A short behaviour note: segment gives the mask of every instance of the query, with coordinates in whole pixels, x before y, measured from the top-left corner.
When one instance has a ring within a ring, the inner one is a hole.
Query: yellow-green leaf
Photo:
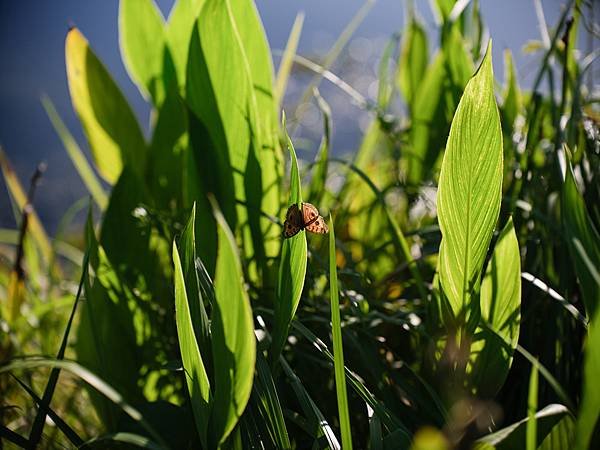
[[[439,220],[442,236],[439,259],[439,271],[441,284],[445,295],[455,316],[463,315],[470,308],[473,291],[478,285],[478,280],[498,216],[501,198],[503,154],[499,114],[495,101],[491,49],[491,42],[480,68],[467,85],[453,119],[441,170],[437,200]]]
[[[128,103],[106,69],[93,52],[85,38],[77,28],[69,31],[66,40],[66,63],[68,83],[73,106],[83,126],[97,170],[104,179],[112,184],[117,180],[124,165],[129,164],[141,173],[145,165],[146,145],[138,123]]]
[[[119,39],[123,61],[131,77],[147,100],[153,100],[154,106],[160,106],[165,97],[169,82],[174,79],[174,71],[173,64],[166,41],[164,20],[160,11],[153,0],[120,0],[119,17]]]
[[[201,355],[192,319],[192,313],[190,307],[181,259],[176,244],[173,242],[173,260],[175,267],[174,277],[175,293],[175,305],[177,332],[186,381],[197,430],[204,448],[207,444],[207,430],[211,408],[211,395],[209,379]]]
[[[210,425],[209,448],[215,448],[225,441],[235,426],[244,410],[249,399],[253,383],[256,355],[256,343],[252,311],[242,275],[242,270],[235,239],[224,217],[213,202],[213,209],[218,227],[218,250],[215,280],[215,300],[212,312],[211,329],[215,387],[213,408]]]

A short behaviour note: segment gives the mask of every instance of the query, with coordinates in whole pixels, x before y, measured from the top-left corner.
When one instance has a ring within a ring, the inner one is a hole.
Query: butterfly
[[[324,219],[319,213],[316,207],[309,203],[301,203],[301,210],[297,204],[292,204],[287,210],[283,233],[284,238],[291,238],[303,229],[316,234],[325,234],[329,231]]]

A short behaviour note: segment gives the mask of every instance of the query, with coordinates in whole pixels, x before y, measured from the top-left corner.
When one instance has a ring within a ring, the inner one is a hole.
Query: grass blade
[[[352,450],[352,436],[350,424],[349,410],[346,383],[342,336],[339,302],[339,295],[337,278],[336,255],[334,225],[332,217],[330,215],[329,255],[330,294],[331,320],[333,343],[334,366],[337,401],[341,432],[342,448]]]
[[[72,162],[90,194],[101,210],[105,209],[108,203],[108,198],[101,184],[94,173],[83,152],[55,109],[54,105],[48,96],[43,95],[41,100],[44,108],[55,130],[59,136]]]
[[[528,419],[526,427],[526,450],[535,450],[537,447],[537,419],[536,415],[538,404],[538,371],[536,365],[532,365],[529,385],[528,404],[527,402]]]
[[[599,307],[589,326],[585,353],[583,390],[581,398],[581,403],[576,427],[574,448],[577,450],[583,450],[592,447],[598,443],[596,442],[591,447],[592,438],[597,431],[598,418],[600,417],[600,387],[597,381],[598,373],[600,373],[600,309]]]
[[[287,82],[289,78],[294,58],[302,30],[304,19],[304,13],[300,11],[297,15],[289,35],[287,43],[281,59],[276,78],[274,92],[274,101],[278,112],[281,108],[282,101],[286,91]]]

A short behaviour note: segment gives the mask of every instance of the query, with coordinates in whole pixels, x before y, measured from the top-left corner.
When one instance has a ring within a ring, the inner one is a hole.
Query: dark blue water
[[[70,24],[80,28],[125,94],[146,130],[149,110],[137,89],[130,80],[120,59],[117,24],[118,1],[94,1],[69,0],[34,2],[20,2],[0,0],[0,136],[0,144],[8,155],[19,177],[26,183],[39,161],[46,161],[48,168],[36,198],[36,208],[50,232],[54,230],[59,219],[71,204],[87,194],[41,106],[40,95],[46,93],[55,104],[59,113],[82,147],[86,148],[80,126],[71,108],[64,66],[64,39]],[[323,0],[279,1],[257,0],[257,5],[263,20],[271,48],[283,49],[297,12],[304,11],[306,16],[298,53],[311,57],[323,55],[363,3],[359,0]],[[403,2],[399,0],[379,0],[355,34],[346,54],[333,69],[366,96],[373,95],[376,89],[377,58],[389,37],[403,27]],[[529,85],[540,55],[525,55],[521,49],[528,41],[538,39],[540,35],[533,2],[525,0],[481,0],[481,8],[494,44],[494,67],[499,81],[503,78],[503,49],[509,48],[513,51],[523,86]],[[337,155],[355,151],[366,120],[365,115],[344,95],[332,88],[324,86],[323,94],[332,105],[335,130],[333,146]],[[15,224],[4,184],[0,180],[0,228],[14,228]],[[542,1],[545,16],[549,24],[556,23],[564,0]],[[427,1],[417,0],[418,8],[425,23],[433,30],[434,20]],[[320,126],[317,110],[309,110],[304,119],[306,135],[311,137],[310,129]],[[290,98],[297,98],[303,87],[301,77],[290,82]],[[309,157],[314,145],[301,143],[300,156]],[[157,2],[165,15],[173,1],[163,0]]]

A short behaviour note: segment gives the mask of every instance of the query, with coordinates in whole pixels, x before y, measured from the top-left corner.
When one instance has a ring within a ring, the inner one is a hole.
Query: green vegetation
[[[177,0],[166,21],[151,0],[120,0],[119,21],[121,54],[131,77],[152,107],[150,140],[146,140],[127,101],[79,29],[71,29],[66,38],[66,68],[72,102],[88,141],[90,163],[46,97],[45,109],[91,196],[71,207],[54,237],[48,236],[31,206],[35,179],[28,195],[2,152],[0,163],[20,229],[0,229],[0,436],[7,448],[168,448],[575,449],[600,447],[600,293],[600,110],[584,81],[597,53],[583,55],[576,37],[588,31],[589,1],[571,1],[537,52],[542,56],[531,92],[521,92],[510,53],[506,52],[504,88],[497,84],[478,2],[432,1],[440,20],[439,47],[430,58],[430,39],[410,5],[400,41],[392,39],[382,55],[377,102],[362,101],[372,120],[352,159],[333,158],[330,109],[316,88],[324,76],[357,100],[358,94],[328,71],[369,6],[361,9],[320,65],[295,54],[304,16],[295,21],[276,79],[261,21],[251,0]],[[299,163],[280,106],[294,61],[316,72],[305,98],[316,103],[323,116],[323,139],[314,163]],[[301,232],[283,240],[281,224],[289,205],[315,204],[329,223],[329,237]],[[82,235],[65,232],[78,212],[89,208]]]

